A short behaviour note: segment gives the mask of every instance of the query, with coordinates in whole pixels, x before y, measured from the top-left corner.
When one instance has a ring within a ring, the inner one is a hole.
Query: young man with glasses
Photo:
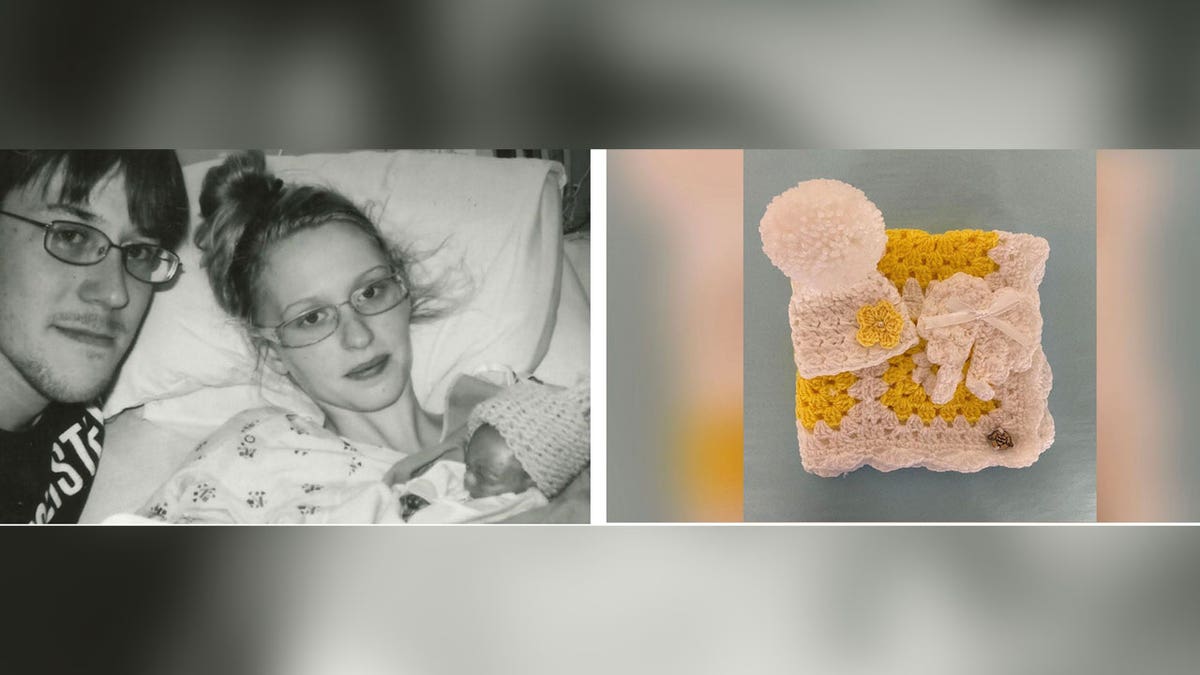
[[[188,207],[180,163],[174,151],[0,151],[0,522],[76,522],[96,474],[104,437],[103,420],[96,403],[108,389],[143,320],[155,290],[170,282],[179,271],[179,260],[173,251],[187,233]]]

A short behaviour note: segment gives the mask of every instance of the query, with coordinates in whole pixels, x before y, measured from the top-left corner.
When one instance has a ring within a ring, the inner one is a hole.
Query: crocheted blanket
[[[933,235],[919,230],[887,230],[884,248],[874,269],[831,280],[824,270],[812,276],[816,238],[822,264],[843,259],[855,264],[872,257],[862,244],[884,225],[862,202],[874,207],[859,190],[838,181],[808,181],[775,199],[762,222],[764,249],[792,277],[793,298],[789,309],[797,368],[796,417],[802,463],[806,470],[820,476],[837,476],[868,465],[882,471],[921,466],[938,471],[974,472],[990,466],[1027,467],[1054,442],[1054,425],[1047,403],[1053,377],[1041,346],[1042,319],[1038,292],[1049,251],[1046,240],[1032,235],[998,231],[960,230]],[[828,232],[861,232],[830,248]],[[872,222],[847,222],[864,211]]]

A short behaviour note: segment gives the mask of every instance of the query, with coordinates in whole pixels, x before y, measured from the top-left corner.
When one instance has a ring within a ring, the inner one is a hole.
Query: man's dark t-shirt
[[[19,432],[0,431],[0,522],[72,523],[77,522],[92,485],[101,453],[104,436],[103,419],[99,408],[82,405],[51,404],[32,428]]]

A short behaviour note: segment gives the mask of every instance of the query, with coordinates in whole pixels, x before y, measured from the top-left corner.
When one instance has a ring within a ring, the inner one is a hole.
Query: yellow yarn
[[[885,348],[893,348],[898,344],[904,325],[904,319],[894,306],[885,299],[881,299],[876,304],[863,306],[857,311],[857,319],[859,326],[856,336],[858,343],[866,348],[878,343]]]
[[[845,372],[834,375],[807,379],[797,376],[796,395],[796,415],[806,429],[812,431],[818,420],[824,420],[832,429],[838,429],[842,416],[859,401],[848,394],[848,390],[858,379],[852,372]]]
[[[920,230],[889,229],[886,250],[878,265],[879,271],[902,291],[907,278],[916,278],[924,291],[931,280],[945,280],[959,271],[982,278],[997,270],[999,266],[986,254],[999,243],[999,233],[976,230],[958,230],[934,235]],[[916,366],[913,356],[925,349],[923,340],[903,354],[891,358],[882,379],[890,386],[880,399],[881,404],[893,410],[902,424],[914,413],[928,426],[936,416],[951,424],[960,415],[973,425],[984,415],[1000,406],[996,401],[982,401],[969,392],[961,381],[952,399],[940,406],[931,402],[925,389],[911,379]],[[859,401],[848,394],[848,390],[858,379],[852,372],[807,379],[797,376],[796,415],[806,430],[813,431],[817,420],[824,420],[832,429],[838,429],[842,417]]]
[[[888,359],[888,368],[882,377],[883,381],[889,385],[889,390],[880,397],[880,403],[894,411],[902,424],[912,415],[917,414],[927,426],[936,416],[951,424],[958,416],[962,416],[973,425],[982,416],[998,407],[997,401],[982,401],[969,392],[961,380],[952,398],[944,404],[939,406],[931,402],[925,389],[911,378],[916,365],[913,356],[924,350],[926,344],[924,339],[903,354]]]
[[[923,292],[931,280],[943,280],[960,271],[978,277],[983,277],[997,270],[999,266],[986,254],[999,243],[999,234],[993,231],[989,232],[977,230],[957,230],[935,235],[920,230],[904,229],[889,229],[886,251],[878,264],[878,270],[901,291],[908,277],[916,278]]]

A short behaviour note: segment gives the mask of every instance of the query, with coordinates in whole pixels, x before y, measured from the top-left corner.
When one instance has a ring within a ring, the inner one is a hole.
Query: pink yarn
[[[861,190],[841,181],[829,179],[817,179],[802,182],[774,198],[768,206],[760,224],[763,249],[774,264],[800,286],[819,291],[829,290],[855,283],[874,273],[887,244],[884,221],[880,211]]]

